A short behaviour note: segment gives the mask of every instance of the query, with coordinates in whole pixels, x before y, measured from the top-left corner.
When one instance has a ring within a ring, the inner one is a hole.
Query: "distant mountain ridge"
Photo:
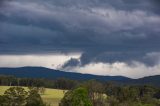
[[[0,68],[0,74],[7,75],[13,75],[17,77],[21,77],[38,78],[44,78],[51,79],[62,78],[66,78],[78,80],[86,80],[95,79],[103,81],[120,81],[127,80],[130,78],[119,76],[115,76],[117,77],[111,76],[101,76],[97,75],[85,74],[70,72],[61,71],[52,69],[50,69],[42,67],[20,67],[18,68]]]
[[[12,75],[18,77],[35,78],[44,78],[49,79],[66,78],[76,80],[89,80],[94,79],[102,81],[112,81],[125,84],[146,84],[159,85],[160,79],[160,75],[146,77],[138,79],[133,79],[121,76],[103,76],[97,75],[85,74],[70,72],[61,71],[52,69],[50,69],[42,67],[21,67],[17,68],[0,68],[0,74],[3,75]]]

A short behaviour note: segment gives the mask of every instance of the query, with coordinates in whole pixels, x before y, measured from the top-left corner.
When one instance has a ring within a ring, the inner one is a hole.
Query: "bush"
[[[7,106],[5,98],[5,96],[0,96],[0,106]]]
[[[64,97],[61,101],[60,106],[92,106],[92,104],[90,100],[89,99],[88,93],[86,89],[84,88],[77,88],[77,89],[70,91],[67,92]]]
[[[27,101],[26,106],[46,106],[43,102],[41,97],[39,93],[38,94],[38,90],[35,89],[31,89],[29,92],[29,94],[26,101],[26,103]]]
[[[27,92],[23,89],[25,88],[19,87],[13,87],[9,88],[9,89],[5,91],[4,96],[6,105],[7,103],[8,105],[9,106],[24,106],[25,105],[25,101],[27,96]]]

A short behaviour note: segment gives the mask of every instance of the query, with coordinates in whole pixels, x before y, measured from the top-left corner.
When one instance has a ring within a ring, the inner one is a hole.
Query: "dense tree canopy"
[[[83,88],[77,88],[77,89],[70,91],[67,92],[64,97],[61,101],[60,106],[92,106],[92,104],[88,96],[88,94],[87,89]]]
[[[8,106],[10,105],[11,106],[24,106],[25,105],[25,101],[27,96],[27,92],[23,89],[25,88],[19,87],[13,87],[9,88],[8,90],[6,90],[4,94],[6,103],[8,103]]]

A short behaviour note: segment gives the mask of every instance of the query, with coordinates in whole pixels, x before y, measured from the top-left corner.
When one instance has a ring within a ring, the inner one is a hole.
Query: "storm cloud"
[[[113,64],[116,62],[123,62],[131,65],[135,61],[140,62],[150,67],[158,64],[160,59],[160,4],[159,0],[91,0],[46,0],[10,0],[4,1],[0,1],[0,54],[3,55],[9,54],[7,55],[41,54],[64,53],[81,53],[81,57],[77,59],[72,58],[64,63],[61,68],[74,67],[75,66],[82,67],[88,65],[92,63],[107,63]]]

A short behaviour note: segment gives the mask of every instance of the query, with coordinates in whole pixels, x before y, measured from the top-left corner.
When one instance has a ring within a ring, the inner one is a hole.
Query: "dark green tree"
[[[9,88],[9,89],[5,91],[4,95],[5,99],[5,101],[8,105],[9,106],[24,106],[25,105],[25,101],[27,96],[27,92],[23,89],[25,88],[19,87],[13,87]]]
[[[5,96],[0,96],[0,106],[7,106]]]
[[[159,99],[160,99],[160,90],[159,90],[154,94],[154,98]]]
[[[102,99],[104,92],[105,88],[102,83],[95,80],[90,80],[86,82],[81,85],[83,87],[87,89],[89,94],[89,97],[92,102],[93,105],[96,106],[98,105],[96,104],[102,103],[103,99],[102,101],[103,97]]]
[[[60,106],[92,106],[92,104],[89,98],[87,90],[84,88],[77,88],[77,89],[70,91],[67,92],[64,97],[61,101]]]
[[[36,89],[30,89],[29,94],[26,101],[26,103],[27,101],[26,106],[46,106],[41,97],[38,90]]]

